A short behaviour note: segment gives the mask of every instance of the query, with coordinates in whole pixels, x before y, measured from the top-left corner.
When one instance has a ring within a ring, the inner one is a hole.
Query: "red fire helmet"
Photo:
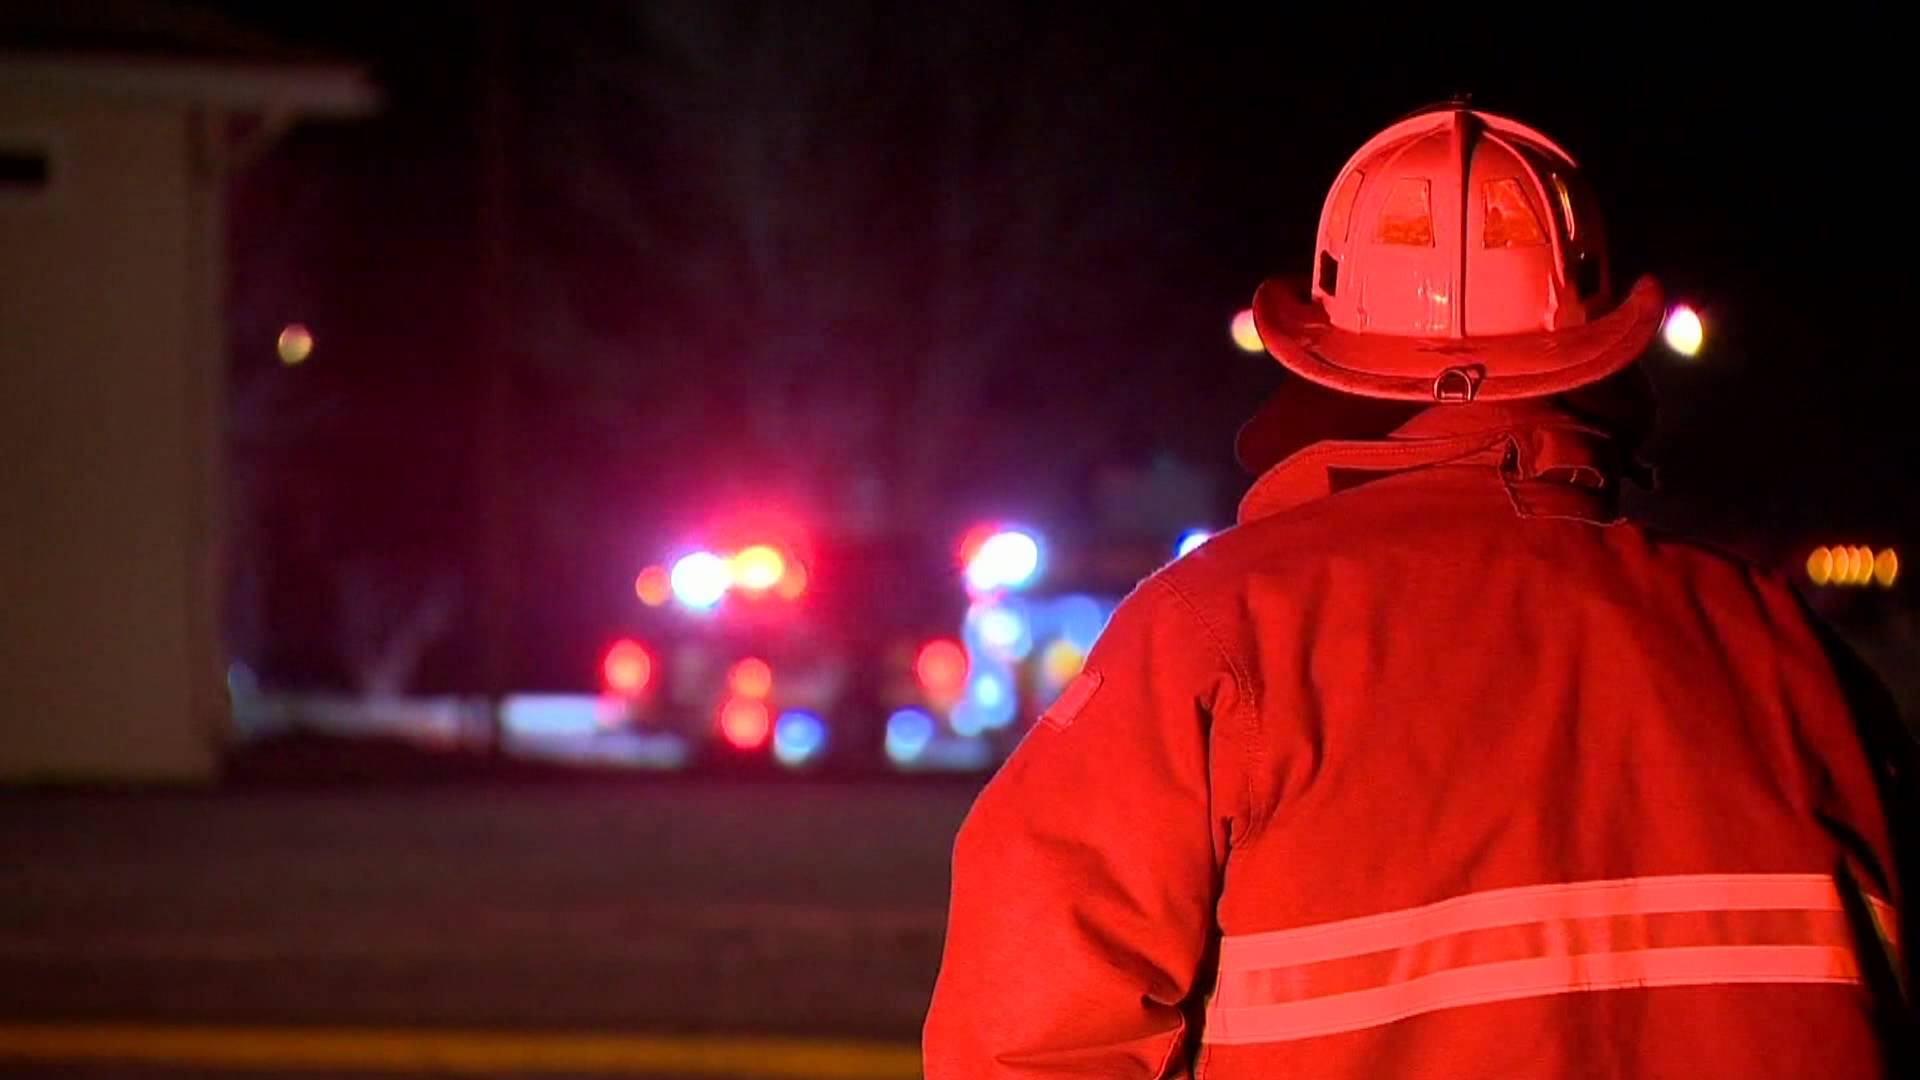
[[[1330,388],[1373,398],[1450,402],[1546,396],[1598,381],[1634,362],[1648,346],[1662,322],[1662,291],[1651,277],[1642,277],[1617,304],[1611,289],[1604,231],[1594,199],[1571,156],[1541,132],[1506,118],[1452,103],[1413,114],[1374,136],[1347,162],[1323,207],[1311,282],[1271,279],[1259,288],[1252,309],[1269,352],[1291,371]]]

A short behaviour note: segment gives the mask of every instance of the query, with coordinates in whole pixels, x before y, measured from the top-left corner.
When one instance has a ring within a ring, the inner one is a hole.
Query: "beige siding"
[[[0,778],[198,778],[210,775],[222,722],[213,546],[218,469],[219,297],[218,187],[189,109],[0,87],[0,142],[42,139],[53,149],[53,184],[42,197],[0,196]]]

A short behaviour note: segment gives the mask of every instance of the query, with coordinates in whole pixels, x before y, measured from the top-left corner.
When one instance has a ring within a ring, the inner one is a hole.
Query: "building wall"
[[[50,184],[40,192],[0,188],[0,779],[189,779],[211,777],[226,716],[217,635],[215,552],[220,402],[218,162],[208,156],[196,113],[183,106],[0,85],[0,149],[39,145],[51,150]]]

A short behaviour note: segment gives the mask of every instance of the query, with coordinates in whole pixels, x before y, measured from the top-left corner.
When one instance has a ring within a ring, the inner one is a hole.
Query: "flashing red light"
[[[749,657],[738,661],[729,671],[728,684],[730,691],[739,697],[753,699],[765,699],[771,692],[773,681],[773,673],[769,664],[762,659]]]
[[[646,568],[636,577],[635,588],[636,595],[647,607],[658,607],[665,605],[672,597],[670,574],[665,567],[655,565]]]
[[[632,639],[621,639],[609,647],[603,660],[602,671],[607,690],[611,693],[629,697],[639,695],[650,681],[652,662],[644,647]]]
[[[965,651],[959,644],[947,639],[937,639],[927,643],[920,649],[915,662],[915,674],[923,689],[929,694],[941,697],[957,697],[964,685],[968,674],[969,664]]]
[[[971,565],[985,544],[1002,530],[996,523],[985,523],[973,527],[964,534],[960,542],[958,554],[960,567],[964,569]]]
[[[719,717],[721,733],[728,743],[739,749],[752,750],[764,744],[769,736],[771,728],[771,719],[765,702],[745,697],[732,697],[723,705]]]
[[[790,560],[786,563],[784,572],[775,589],[777,595],[782,599],[788,601],[797,600],[806,590],[808,583],[807,571],[802,563]]]

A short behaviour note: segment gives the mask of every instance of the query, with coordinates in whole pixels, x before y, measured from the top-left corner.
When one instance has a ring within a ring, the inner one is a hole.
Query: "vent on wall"
[[[52,171],[49,153],[46,149],[4,144],[0,144],[0,194],[31,193],[42,191],[49,186]]]

